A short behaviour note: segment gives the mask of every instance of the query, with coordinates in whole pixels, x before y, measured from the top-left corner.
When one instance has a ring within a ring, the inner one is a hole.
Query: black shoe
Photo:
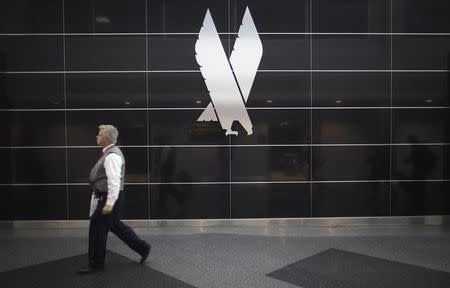
[[[87,266],[77,271],[78,274],[90,274],[100,272],[104,270],[104,267],[99,267]]]
[[[145,263],[150,253],[151,249],[151,245],[149,243],[148,246],[146,250],[142,256],[141,254],[140,264],[141,264]]]

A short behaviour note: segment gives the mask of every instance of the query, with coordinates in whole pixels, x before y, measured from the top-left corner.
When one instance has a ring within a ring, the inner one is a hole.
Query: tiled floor
[[[266,275],[288,265],[332,248],[450,273],[450,228],[435,226],[385,226],[370,227],[305,228],[297,227],[264,228],[258,227],[234,227],[206,228],[192,227],[135,229],[139,234],[154,246],[147,265],[153,269],[196,287],[212,288],[219,287],[268,287],[299,287]],[[0,271],[4,272],[37,264],[81,255],[87,253],[87,229],[49,229],[47,230],[0,230]],[[139,257],[114,236],[110,235],[108,249],[115,253],[137,261]],[[10,283],[1,283],[2,287],[12,287]],[[0,280],[5,277],[6,273],[0,273]],[[114,269],[111,262],[108,268]],[[78,267],[73,267],[74,274]]]

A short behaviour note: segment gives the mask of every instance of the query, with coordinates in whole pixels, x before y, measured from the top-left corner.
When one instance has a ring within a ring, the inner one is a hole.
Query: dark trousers
[[[145,253],[149,246],[147,242],[138,237],[134,231],[127,225],[120,220],[121,216],[123,201],[123,191],[121,191],[111,213],[107,214],[102,214],[102,209],[105,205],[106,201],[106,195],[104,195],[99,198],[97,207],[90,220],[89,233],[89,248],[88,253],[89,261],[89,265],[93,267],[100,268],[104,266],[105,261],[107,237],[110,230],[113,233],[135,252],[142,256]]]

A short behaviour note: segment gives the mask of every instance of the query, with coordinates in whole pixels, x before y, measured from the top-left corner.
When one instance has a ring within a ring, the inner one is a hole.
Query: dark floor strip
[[[396,288],[400,287],[417,288],[446,288],[450,287],[450,273],[430,269],[422,267],[388,260],[355,253],[336,249],[329,249],[275,271],[268,274],[268,276],[305,288]]]
[[[169,288],[195,288],[195,287],[163,273],[129,259],[113,252],[109,251],[106,259],[107,265],[105,270],[98,273],[86,275],[80,275],[76,274],[77,270],[86,265],[87,261],[87,255],[80,255],[40,264],[3,272],[0,273],[0,287],[29,288],[63,288],[80,288],[84,287],[109,288],[123,287],[136,288],[160,287]]]

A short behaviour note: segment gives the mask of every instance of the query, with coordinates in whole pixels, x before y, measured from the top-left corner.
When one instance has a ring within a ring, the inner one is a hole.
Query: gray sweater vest
[[[120,190],[123,190],[124,186],[125,164],[125,159],[120,149],[116,146],[112,146],[105,151],[102,156],[94,166],[91,170],[90,175],[90,183],[93,188],[99,192],[104,193],[108,191],[107,179],[106,172],[104,167],[104,163],[105,159],[109,154],[114,153],[118,155],[122,158],[122,164],[120,184]]]

